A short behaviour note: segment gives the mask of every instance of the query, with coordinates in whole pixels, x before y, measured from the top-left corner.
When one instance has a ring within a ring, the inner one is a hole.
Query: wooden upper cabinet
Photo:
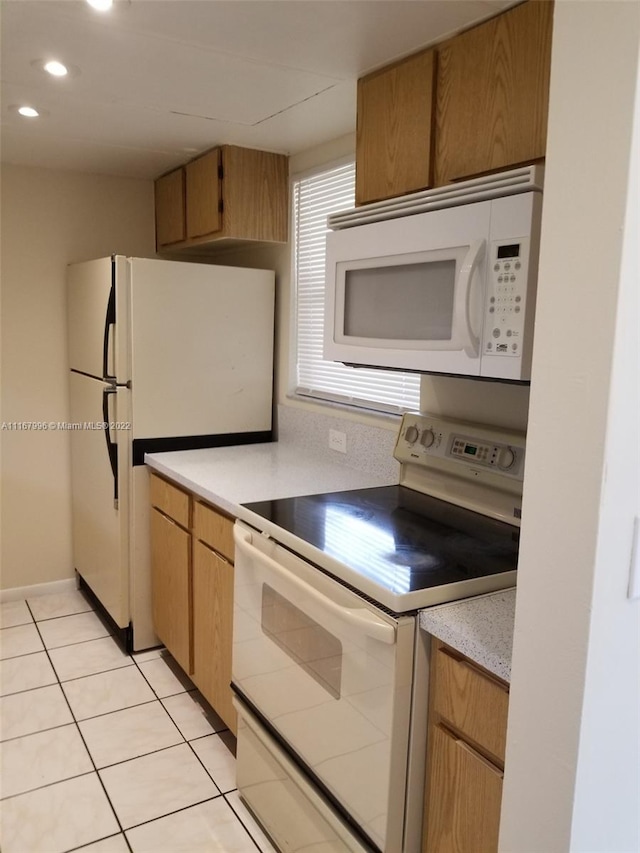
[[[222,146],[209,151],[156,181],[156,241],[158,251],[168,247],[173,251],[196,247],[200,249],[221,240],[272,242],[286,242],[288,238],[288,158],[284,155],[233,146]],[[177,187],[168,193],[168,180],[178,172],[183,175],[184,189],[179,201]],[[183,223],[181,232],[174,223],[181,217]]]
[[[211,151],[187,164],[185,168],[186,178],[186,230],[188,239],[201,237],[219,232],[222,224],[221,209],[221,153],[219,148]]]
[[[170,245],[184,241],[186,236],[185,213],[185,178],[184,169],[181,167],[155,180],[155,201],[156,235],[158,248]]]
[[[438,65],[435,162],[435,185],[507,168],[545,157],[550,67],[553,3],[548,0],[530,0],[438,46]]]
[[[434,49],[416,55],[358,80],[357,103],[356,169],[356,204],[362,204],[427,188],[432,185],[432,146],[436,55]]]
[[[283,155],[232,146],[223,146],[222,151],[223,193],[223,231],[228,236],[257,241],[286,242],[288,238],[288,158]]]

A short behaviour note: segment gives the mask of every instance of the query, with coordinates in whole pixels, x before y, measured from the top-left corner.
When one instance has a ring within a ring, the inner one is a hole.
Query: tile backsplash
[[[278,405],[278,440],[283,443],[294,444],[305,448],[316,456],[324,457],[329,462],[340,464],[376,475],[392,478],[399,476],[399,465],[392,455],[398,430],[378,427],[292,406]],[[329,448],[329,430],[335,430],[346,435],[346,454]]]

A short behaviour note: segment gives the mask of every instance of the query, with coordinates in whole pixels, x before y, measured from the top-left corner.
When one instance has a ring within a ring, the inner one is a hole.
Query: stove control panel
[[[403,417],[393,456],[403,464],[421,465],[426,467],[449,468],[455,471],[455,466],[464,465],[475,471],[485,470],[515,480],[522,480],[524,472],[525,442],[523,434],[509,432],[496,427],[453,420],[421,414],[406,413]]]

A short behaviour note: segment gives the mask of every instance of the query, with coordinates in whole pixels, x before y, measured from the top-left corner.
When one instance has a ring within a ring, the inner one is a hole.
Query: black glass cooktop
[[[328,556],[340,562],[396,595],[516,570],[520,529],[401,486],[389,486],[264,501],[246,504],[248,509],[314,546]]]

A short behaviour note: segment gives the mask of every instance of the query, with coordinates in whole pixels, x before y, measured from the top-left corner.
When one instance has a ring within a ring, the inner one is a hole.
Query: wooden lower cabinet
[[[440,853],[489,853],[497,850],[502,790],[502,772],[460,738],[441,726],[436,726],[431,733],[430,746],[431,755],[430,794],[427,804],[428,811],[427,834],[425,850]]]
[[[496,853],[498,846],[508,707],[508,684],[484,670],[472,661],[434,638],[432,645],[425,814],[423,832],[423,853]]]
[[[236,713],[231,701],[232,695],[230,688],[231,676],[233,613],[234,566],[201,541],[193,541],[193,651],[194,655],[193,680],[201,692],[223,720],[235,734],[237,729]]]
[[[205,698],[235,735],[237,728],[236,712],[232,705],[231,676],[234,582],[233,519],[153,473],[150,478],[152,603],[153,620],[155,632],[181,667],[191,678]]]
[[[154,630],[175,659],[186,673],[192,674],[191,647],[191,571],[191,535],[176,523],[153,506],[151,512],[151,523],[152,606]]]

